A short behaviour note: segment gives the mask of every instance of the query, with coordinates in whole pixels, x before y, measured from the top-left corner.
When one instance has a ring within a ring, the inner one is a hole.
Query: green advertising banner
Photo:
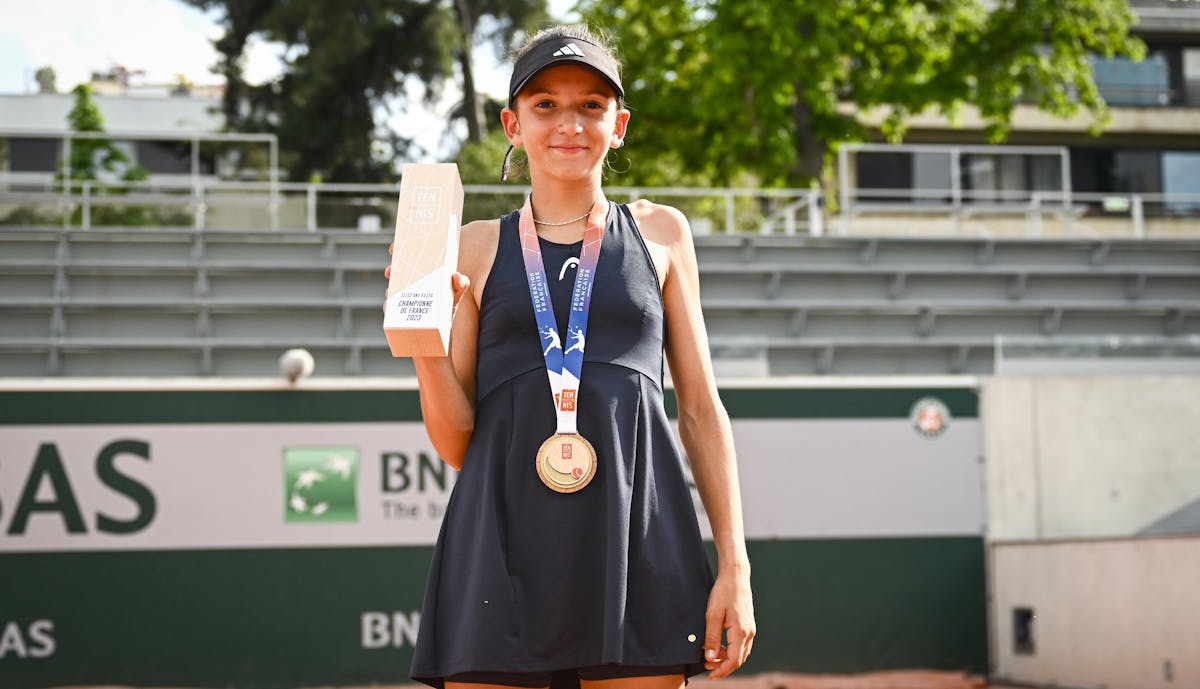
[[[406,682],[429,559],[455,474],[436,458],[420,422],[414,389],[238,390],[222,389],[0,390],[0,687],[18,689],[87,684],[260,688]],[[963,387],[742,388],[723,390],[738,448],[759,626],[755,655],[743,672],[790,671],[842,672],[903,667],[986,670],[981,443],[974,389]]]

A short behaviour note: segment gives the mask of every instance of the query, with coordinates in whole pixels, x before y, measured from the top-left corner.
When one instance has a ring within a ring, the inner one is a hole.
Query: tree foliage
[[[475,91],[468,41],[488,40],[507,45],[527,23],[544,16],[545,0],[319,0],[292,3],[286,0],[181,0],[204,10],[221,10],[224,34],[214,43],[222,59],[215,69],[226,81],[223,109],[230,130],[275,132],[280,138],[281,162],[292,180],[361,181],[386,179],[394,175],[396,161],[405,157],[413,142],[392,132],[379,119],[392,106],[406,107],[405,84],[412,77],[425,84],[427,103],[437,100],[457,61],[471,96]],[[243,70],[245,50],[252,37],[284,45],[284,72],[278,79],[262,85],[247,84]],[[477,107],[461,107],[455,115],[470,118],[477,136],[482,129]],[[473,96],[467,103],[479,103]]]
[[[909,116],[933,109],[954,118],[967,104],[977,107],[993,142],[1005,139],[1016,106],[1025,102],[1064,118],[1085,108],[1099,126],[1108,115],[1093,80],[1090,55],[1141,57],[1144,47],[1127,33],[1133,17],[1124,0],[838,0],[834,2],[779,2],[771,0],[588,0],[583,8],[586,19],[612,29],[619,43],[628,100],[634,114],[629,142],[633,148],[680,159],[684,168],[723,184],[749,172],[764,184],[800,184],[820,176],[830,152],[838,142],[862,140],[871,134],[857,114],[876,107],[888,112],[881,129],[889,140],[900,140]]]
[[[226,78],[224,112],[230,130],[273,131],[280,137],[281,161],[291,179],[304,180],[316,175],[331,181],[361,181],[384,178],[391,172],[391,158],[403,154],[408,143],[384,130],[376,121],[376,110],[385,105],[389,97],[402,94],[404,79],[411,75],[435,86],[449,71],[451,34],[437,5],[416,0],[349,0],[298,3],[281,0],[185,0],[205,10],[222,9],[225,34],[214,43],[222,58],[216,70]],[[266,41],[284,44],[284,72],[278,79],[262,85],[247,85],[241,68],[249,39],[256,34]],[[384,141],[384,151],[374,147]]]
[[[60,169],[57,175],[58,180],[85,181],[139,181],[147,178],[148,174],[142,167],[133,165],[128,155],[111,140],[103,138],[81,138],[72,140],[68,160],[69,176],[66,170]],[[95,100],[91,86],[82,82],[72,90],[75,100],[66,120],[71,132],[92,133],[101,133],[105,131],[103,117]],[[71,184],[73,190],[77,185]]]
[[[57,76],[55,71],[52,66],[47,65],[41,67],[36,70],[34,78],[38,85],[38,94],[52,94],[57,93],[57,87],[56,82]]]
[[[55,178],[73,194],[82,192],[84,182],[100,182],[89,193],[95,196],[120,196],[130,193],[128,185],[148,179],[149,171],[134,163],[125,152],[109,138],[78,138],[71,141],[70,153],[65,166],[60,166]],[[133,226],[160,224],[165,220],[178,225],[177,214],[164,215],[149,206],[104,203],[91,210],[91,222],[98,225],[116,225]],[[104,133],[104,120],[89,84],[80,83],[72,91],[75,101],[67,117],[68,128],[73,132]],[[72,222],[78,224],[82,219],[82,210],[77,208],[72,211]]]
[[[466,121],[468,133],[467,142],[481,143],[487,128],[484,104],[477,91],[470,50],[479,43],[491,44],[502,58],[520,34],[547,19],[545,0],[450,0],[458,33],[458,42],[455,51],[463,86],[463,101],[458,113]]]

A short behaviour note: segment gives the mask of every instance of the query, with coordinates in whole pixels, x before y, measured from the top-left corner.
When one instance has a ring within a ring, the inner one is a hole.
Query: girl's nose
[[[574,112],[567,111],[559,118],[558,125],[559,130],[568,134],[576,134],[582,131],[583,127],[578,114]]]

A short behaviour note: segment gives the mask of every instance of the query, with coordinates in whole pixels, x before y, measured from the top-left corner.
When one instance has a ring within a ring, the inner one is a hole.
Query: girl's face
[[[515,103],[515,111],[506,108],[501,115],[506,134],[513,145],[525,148],[532,176],[548,175],[565,180],[575,180],[599,175],[607,150],[620,146],[625,135],[630,112],[617,107],[616,95],[604,79],[589,67],[561,63],[542,70],[519,93]]]

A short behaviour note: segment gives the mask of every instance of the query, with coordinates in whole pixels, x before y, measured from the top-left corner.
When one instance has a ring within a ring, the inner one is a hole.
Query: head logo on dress
[[[570,55],[573,55],[583,57],[584,55],[583,51],[574,43],[568,43],[552,54],[552,56],[559,57]]]
[[[580,263],[580,259],[576,257],[569,257],[562,265],[560,271],[559,280],[562,281],[568,268],[573,267],[577,269]]]

